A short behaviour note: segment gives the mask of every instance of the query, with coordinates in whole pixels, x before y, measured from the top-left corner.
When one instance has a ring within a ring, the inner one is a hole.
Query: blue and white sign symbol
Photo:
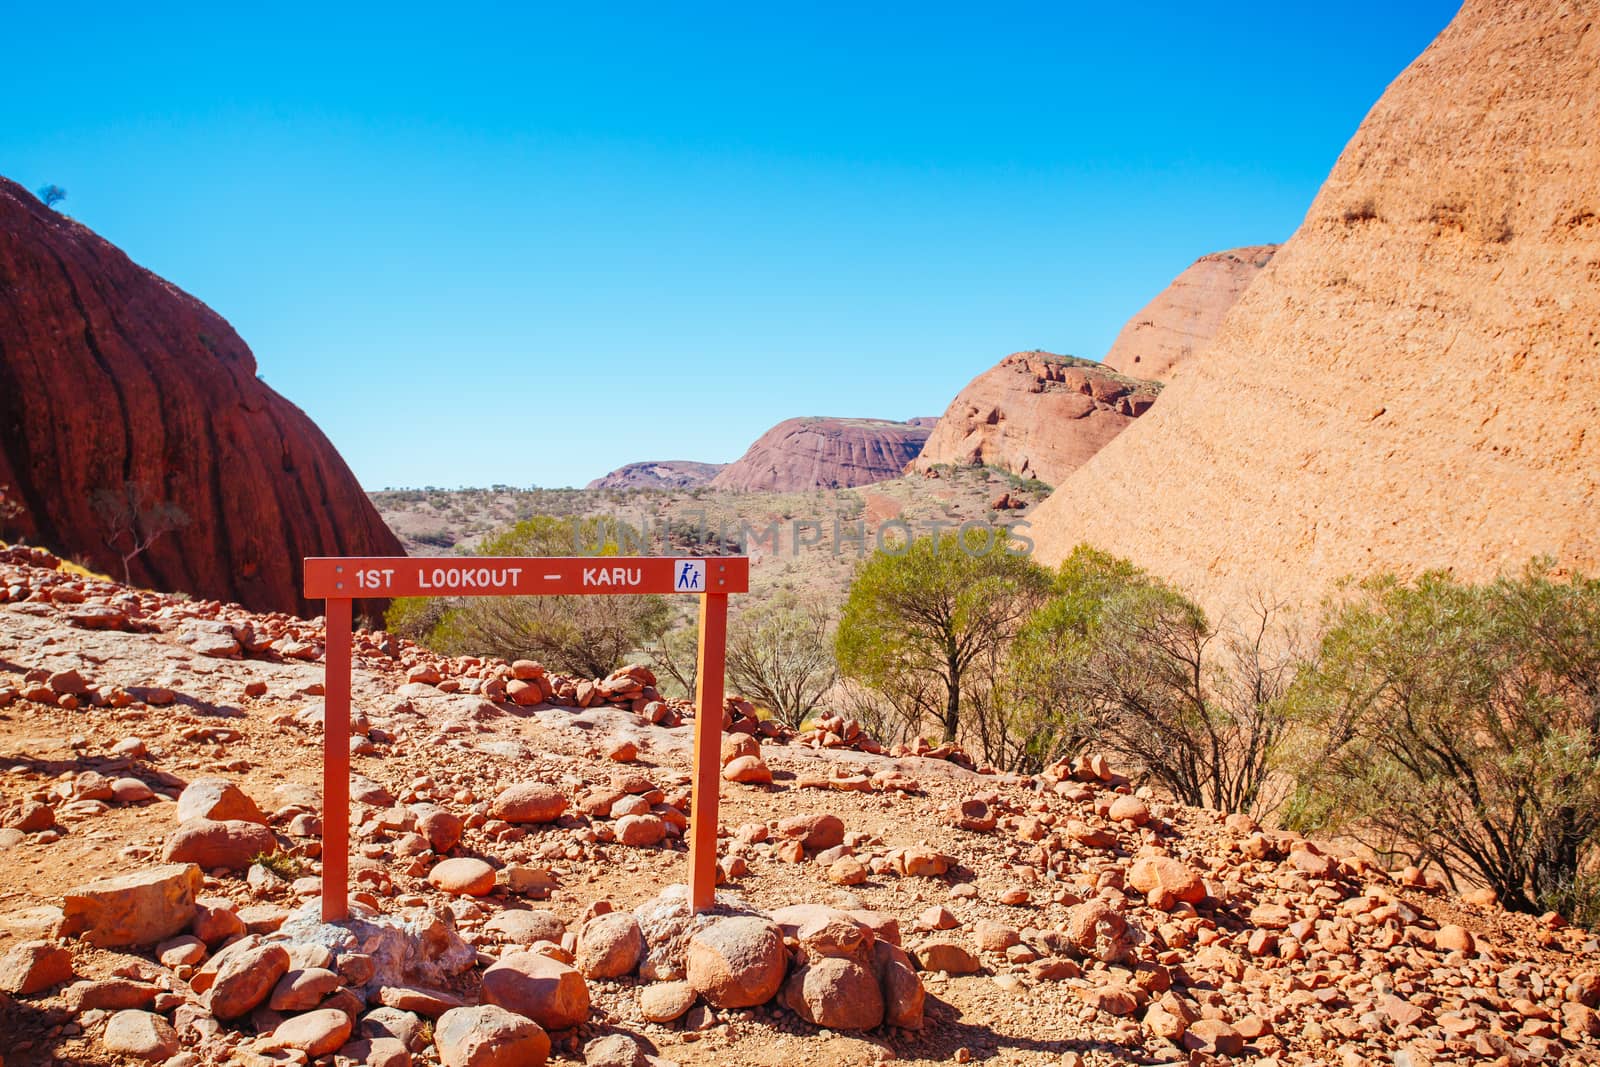
[[[675,565],[675,573],[674,589],[678,592],[705,592],[705,560],[678,560]]]

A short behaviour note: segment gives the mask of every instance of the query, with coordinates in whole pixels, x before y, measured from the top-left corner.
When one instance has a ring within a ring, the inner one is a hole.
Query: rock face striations
[[[25,510],[11,525],[21,534],[120,576],[123,556],[140,530],[116,534],[118,501],[130,501],[148,524],[181,509],[184,525],[161,536],[130,562],[135,582],[243,604],[254,609],[313,613],[319,609],[299,596],[301,557],[316,555],[397,555],[403,552],[336,451],[306,415],[257,379],[254,356],[228,323],[196,299],[133,263],[122,252],[81,225],[45,207],[22,187],[0,178],[0,484],[10,485]]]
[[[1169,285],[1126,323],[1103,362],[1110,369],[1139,378],[1169,380],[1180,365],[1198,355],[1214,338],[1225,315],[1257,275],[1270,262],[1279,245],[1262,245],[1229,250],[1203,256],[1180,274]]]
[[[1186,587],[1211,607],[1227,607],[1254,589],[1310,602],[1341,575],[1441,567],[1478,580],[1545,553],[1592,573],[1600,564],[1600,140],[1600,27],[1591,7],[1553,0],[1470,0],[1434,43],[1390,86],[1349,143],[1297,231],[1239,300],[1203,359],[1184,367],[1154,412],[1092,459],[1033,514],[1040,556],[1054,561],[1085,540],[1119,552]]]
[[[939,464],[990,465],[1054,485],[1066,478],[1149,408],[1161,386],[1120,375],[1090,361],[1038,351],[1011,354],[968,384],[954,399],[910,469],[925,470]]]
[[[707,484],[727,465],[687,461],[642,461],[624,465],[588,483],[586,489],[676,489],[693,488]]]
[[[709,484],[713,489],[745,491],[800,491],[819,488],[847,488],[896,478],[921,450],[931,431],[927,427],[886,420],[808,417],[785,420],[761,436],[740,459],[724,468]]]

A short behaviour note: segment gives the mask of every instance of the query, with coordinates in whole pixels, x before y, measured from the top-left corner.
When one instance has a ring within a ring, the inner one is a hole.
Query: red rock
[[[967,384],[950,404],[909,469],[925,471],[939,464],[985,464],[1057,485],[1133,422],[1133,409],[1120,403],[1127,398],[1153,399],[1160,386],[1124,376],[1090,361],[1036,351],[1013,353]]]
[[[265,825],[268,821],[257,805],[234,783],[223,778],[206,777],[192,780],[180,794],[175,809],[176,822],[181,823],[200,818],[218,821],[241,820]]]
[[[130,564],[134,582],[267,609],[312,614],[322,609],[301,597],[300,561],[307,556],[404,554],[331,444],[304,414],[261,381],[251,352],[228,324],[202,303],[140,267],[86,227],[50,209],[13,182],[0,180],[0,276],[18,279],[29,298],[0,304],[0,380],[18,384],[0,391],[0,421],[11,427],[12,443],[0,451],[0,483],[13,486],[28,507],[16,521],[22,538],[55,546],[102,572],[122,575],[121,557],[105,544],[108,530],[95,506],[97,492],[123,489],[122,479],[159,490],[160,499],[182,508],[188,523],[160,537]]]
[[[617,840],[622,844],[634,847],[649,847],[659,844],[666,837],[666,825],[662,818],[653,814],[626,815],[618,820],[615,826]]]
[[[105,878],[68,890],[63,899],[63,932],[68,936],[80,935],[99,947],[153,944],[171,937],[183,930],[196,915],[196,896],[203,882],[202,871],[194,864],[173,864],[145,869],[131,874]]]
[[[813,1025],[839,1030],[868,1029],[883,1023],[884,1007],[882,988],[876,975],[866,967],[854,960],[837,957],[822,957],[795,969],[784,985],[784,1004]]]
[[[1069,942],[1083,955],[1108,963],[1122,962],[1132,951],[1132,938],[1125,918],[1102,900],[1095,899],[1078,904],[1068,910],[1066,935]]]
[[[1594,26],[1591,8],[1547,3],[1468,3],[1367,112],[1294,234],[1233,306],[1203,358],[1184,366],[1139,434],[1124,434],[1030,515],[1038,562],[1054,565],[1083,543],[1114,551],[1184,591],[1215,617],[1244,607],[1252,591],[1284,590],[1292,608],[1313,607],[1346,576],[1450,569],[1453,580],[1480,583],[1521,568],[1532,557],[1549,556],[1569,572],[1594,574],[1600,562],[1593,507],[1600,450],[1588,401],[1600,387],[1592,337],[1600,316],[1600,290],[1592,275],[1596,238],[1591,205],[1600,145],[1571,114],[1600,95],[1600,64],[1576,45]],[[1536,146],[1541,163],[1536,196],[1529,194],[1525,146]],[[1516,459],[1484,446],[1485,435],[1515,444]],[[1416,316],[1416,292],[1428,292],[1427,313]],[[1391,520],[1426,513],[1426,524]]]
[[[1143,826],[1150,820],[1149,808],[1142,799],[1134,796],[1118,796],[1111,804],[1106,817],[1116,822],[1128,822],[1136,826]]]
[[[526,782],[507,787],[495,799],[491,807],[491,816],[512,823],[546,823],[554,821],[565,811],[567,804],[566,796],[558,789],[538,782]]]
[[[1171,857],[1156,856],[1142,858],[1134,862],[1127,872],[1128,885],[1139,892],[1148,894],[1154,891],[1170,894],[1174,899],[1195,905],[1204,900],[1206,893],[1205,885],[1199,874],[1182,861]]]
[[[815,813],[790,816],[778,822],[777,836],[800,840],[804,848],[811,851],[819,851],[835,847],[843,843],[845,830],[843,822],[835,815],[824,813]]]
[[[981,963],[976,955],[959,942],[948,940],[930,940],[913,950],[919,969],[960,975],[976,973],[981,969]]]
[[[493,891],[496,880],[495,869],[485,861],[472,857],[444,859],[429,872],[428,879],[431,884],[445,892],[453,895],[484,896]]]
[[[1182,1046],[1186,1049],[1212,1055],[1235,1056],[1244,1050],[1244,1038],[1229,1024],[1219,1019],[1201,1018],[1190,1023],[1182,1039]]]
[[[47,941],[28,941],[13,945],[0,961],[0,991],[17,995],[30,996],[53,986],[72,981],[73,975],[72,955],[67,950]]]
[[[434,1030],[434,1038],[442,1067],[542,1067],[547,1061],[551,1047],[550,1039],[538,1023],[495,1005],[491,1004],[453,1009],[441,1016]]]
[[[690,985],[715,1008],[743,1008],[765,1003],[777,993],[782,982],[787,961],[779,928],[770,920],[749,916],[735,916],[716,920],[696,932],[688,941],[686,959],[686,978]]]
[[[772,784],[772,772],[766,763],[758,756],[741,756],[728,763],[722,772],[722,777],[727,781],[745,784]]]
[[[147,1062],[162,1062],[174,1056],[180,1048],[178,1036],[166,1019],[154,1013],[136,1009],[126,1009],[117,1012],[110,1018],[101,1037],[101,1043],[107,1051],[114,1055]]]
[[[626,976],[636,969],[644,949],[643,936],[638,922],[630,912],[614,912],[596,916],[586,921],[578,933],[574,964],[587,979],[610,979]]]
[[[1466,929],[1458,925],[1450,924],[1442,927],[1434,934],[1434,945],[1441,952],[1458,952],[1471,953],[1475,951],[1476,945],[1473,935]]]
[[[269,996],[268,1005],[271,1010],[282,1012],[299,1012],[314,1008],[341,986],[340,976],[331,970],[318,967],[291,969],[277,983]]]
[[[277,839],[270,829],[258,823],[239,820],[220,821],[198,818],[182,824],[169,836],[162,857],[169,863],[192,863],[207,870],[218,868],[241,870],[248,868],[256,856],[278,852]]]
[[[846,488],[896,478],[920,451],[930,431],[924,427],[878,419],[796,418],[783,421],[762,435],[739,459],[725,468],[708,483],[713,489],[743,491],[795,491],[822,488]]]
[[[228,958],[217,971],[207,993],[206,1004],[211,1013],[219,1019],[231,1019],[246,1015],[268,998],[279,980],[290,969],[290,957],[284,947],[278,944],[263,944],[235,954]]]
[[[644,461],[626,464],[587,484],[586,489],[680,489],[695,488],[709,483],[727,465],[674,460],[670,461]]]
[[[1277,245],[1267,245],[1235,249],[1203,256],[1187,268],[1125,324],[1103,361],[1105,366],[1120,373],[1147,379],[1169,380],[1182,364],[1197,358],[1217,332],[1224,316],[1277,251]]]
[[[292,1017],[278,1025],[271,1038],[276,1046],[303,1050],[311,1058],[323,1056],[335,1051],[345,1044],[353,1029],[353,1020],[345,1012],[334,1009],[321,1009]]]
[[[534,952],[511,952],[484,972],[482,980],[483,999],[487,1003],[494,1004],[532,1019],[548,1030],[566,1030],[578,1025],[588,1017],[590,1002],[589,992],[582,976],[577,970],[552,958]]]

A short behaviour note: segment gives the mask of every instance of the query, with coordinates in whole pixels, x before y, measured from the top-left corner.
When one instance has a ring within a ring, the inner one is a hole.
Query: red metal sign
[[[694,741],[689,884],[692,907],[699,912],[712,906],[716,881],[717,816],[728,593],[748,592],[749,562],[747,557],[460,557],[327,557],[304,559],[304,588],[307,598],[326,600],[325,719],[323,794],[322,918],[329,923],[348,918],[349,792],[349,725],[351,701],[351,636],[354,599],[408,596],[474,596],[650,593],[699,595],[701,604]]]
[[[746,557],[679,558],[665,557],[408,557],[372,557],[364,558],[309,558],[305,560],[304,594],[310,599],[421,596],[490,596],[511,595],[679,593],[736,593],[748,591],[749,562]]]

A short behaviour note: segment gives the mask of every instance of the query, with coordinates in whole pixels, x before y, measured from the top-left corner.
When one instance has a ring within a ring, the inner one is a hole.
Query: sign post
[[[353,599],[440,595],[448,596],[695,594],[700,598],[699,639],[690,826],[690,899],[696,912],[711,907],[716,883],[717,816],[728,594],[748,592],[749,560],[745,557],[461,557],[317,557],[304,560],[304,596],[326,601],[323,800],[322,919],[332,923],[348,918],[349,790],[349,728],[351,704],[351,634]]]

